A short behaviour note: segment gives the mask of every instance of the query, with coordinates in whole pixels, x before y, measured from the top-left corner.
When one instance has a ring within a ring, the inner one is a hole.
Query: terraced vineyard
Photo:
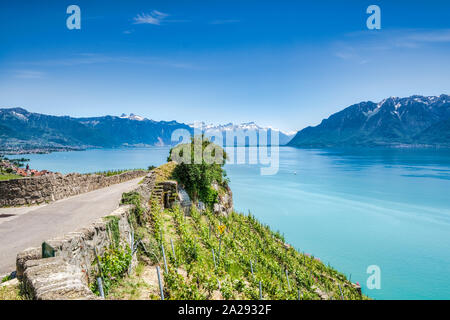
[[[345,276],[312,256],[300,253],[285,243],[282,236],[261,223],[251,215],[245,215],[234,212],[227,216],[217,216],[208,211],[201,213],[193,207],[190,216],[184,214],[180,208],[162,210],[157,202],[153,201],[149,217],[149,225],[137,228],[137,233],[144,241],[146,249],[142,254],[138,274],[123,280],[112,291],[112,299],[160,299],[155,265],[159,266],[164,283],[163,288],[165,299],[260,299],[260,282],[262,299],[337,299],[368,299],[360,294],[357,286],[348,281]],[[143,272],[152,275],[153,281],[145,283],[139,278]],[[123,294],[127,285],[134,294]],[[166,258],[165,265],[161,246],[163,246]]]
[[[125,278],[111,288],[111,297],[115,299],[174,299],[178,300],[193,299],[327,299],[345,300],[352,299],[366,299],[358,285],[353,284],[342,274],[310,255],[301,253],[285,243],[284,237],[261,223],[251,214],[246,215],[230,211],[227,215],[213,209],[214,204],[218,202],[220,193],[229,191],[225,171],[217,164],[196,164],[180,166],[174,162],[169,162],[153,171],[152,190],[148,203],[142,203],[143,199],[138,193],[124,194],[123,203],[134,204],[136,208],[133,223],[137,238],[141,240],[140,263],[136,270],[136,274]],[[163,184],[168,184],[170,179],[177,179],[179,185],[185,187],[189,182],[194,204],[190,207],[180,208],[176,202],[164,209],[164,199],[175,194],[165,194]],[[191,148],[191,157],[194,153],[194,143],[201,141],[204,150],[212,143],[207,140],[192,139],[191,144],[178,146]],[[195,204],[200,201],[194,197],[202,194],[202,189],[210,202],[202,205],[205,210],[200,211]],[[159,283],[160,277],[163,283],[161,293]],[[217,190],[211,188],[214,183],[219,186]],[[158,277],[156,266],[162,271]],[[131,261],[124,261],[125,265]]]

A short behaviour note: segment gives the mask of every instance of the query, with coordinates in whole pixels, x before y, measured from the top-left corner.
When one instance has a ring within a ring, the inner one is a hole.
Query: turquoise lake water
[[[364,293],[376,299],[450,299],[450,150],[376,150],[372,149],[344,150],[309,150],[281,147],[279,173],[272,176],[261,176],[258,165],[226,165],[234,196],[235,208],[244,213],[250,211],[263,222],[284,234],[287,241],[300,250],[320,258],[362,285]],[[126,168],[145,168],[150,165],[159,165],[165,162],[169,151],[166,146],[147,149],[91,150],[80,152],[68,152],[43,155],[25,155],[30,159],[32,168],[64,172],[90,172]],[[372,264],[381,268],[381,290],[366,288],[367,269]]]

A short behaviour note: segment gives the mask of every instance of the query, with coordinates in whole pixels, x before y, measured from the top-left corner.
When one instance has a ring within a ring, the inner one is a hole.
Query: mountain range
[[[267,141],[270,145],[271,141],[271,135],[272,131],[278,134],[279,144],[282,145],[286,145],[294,136],[297,132],[286,132],[270,127],[264,127],[260,126],[254,122],[250,122],[244,123],[238,125],[230,123],[224,125],[220,125],[206,124],[203,122],[199,122],[201,123],[190,124],[191,127],[200,129],[204,132],[206,136],[212,136],[216,134],[221,134],[224,138],[222,145],[227,146],[231,146],[235,145],[242,144],[248,145],[252,143],[249,139],[242,143],[237,140],[229,141],[226,140],[226,133],[229,132],[237,136],[240,134],[245,135],[249,137],[253,135],[256,141],[259,141],[259,133],[261,132],[267,135]],[[254,143],[257,144],[258,142]]]
[[[191,127],[175,121],[154,121],[133,115],[109,116],[85,118],[75,118],[67,116],[53,116],[30,112],[21,108],[0,109],[0,144],[3,150],[42,149],[52,149],[104,147],[163,145],[171,144],[171,135],[173,130],[181,128],[191,131]]]
[[[439,96],[413,96],[405,98],[392,97],[377,103],[369,101],[355,104],[332,115],[314,127],[308,127],[296,133],[288,133],[269,127],[262,127],[253,122],[244,123],[237,125],[230,123],[223,125],[208,125],[204,123],[186,124],[173,121],[156,121],[132,114],[128,115],[79,118],[64,116],[54,116],[28,112],[22,108],[10,108],[0,109],[0,148],[1,152],[33,150],[38,152],[105,147],[172,145],[171,136],[175,129],[184,129],[192,133],[195,127],[200,128],[207,135],[221,134],[224,138],[227,132],[240,133],[258,138],[261,130],[269,132],[274,131],[279,134],[279,144],[300,147],[349,147],[362,146],[366,147],[383,146],[393,147],[400,146],[427,146],[450,147],[450,96],[444,94]],[[242,144],[242,141],[224,141],[223,145]],[[245,145],[252,143],[246,140]]]
[[[28,112],[22,108],[6,108],[0,110],[0,151],[6,152],[11,151],[22,151],[31,150],[39,152],[66,150],[76,150],[96,147],[105,148],[110,148],[128,146],[152,146],[173,145],[171,138],[172,132],[177,129],[184,129],[193,134],[195,126],[172,121],[155,121],[133,114],[117,116],[109,116],[78,118],[66,116],[54,116]],[[275,129],[261,127],[252,122],[239,125],[228,124],[215,126],[202,124],[202,130],[207,136],[218,133],[222,134],[228,131],[242,132],[248,136],[254,133],[257,137],[260,130],[273,130],[279,133],[279,144],[286,144],[292,138],[295,133],[285,133]]]
[[[390,97],[378,103],[369,101],[352,105],[322,121],[318,126],[305,128],[299,132],[287,145],[301,147],[332,147],[365,146],[369,147],[380,146],[394,147],[399,146],[427,146],[450,147],[450,96],[444,95],[427,97],[415,95],[407,98]]]

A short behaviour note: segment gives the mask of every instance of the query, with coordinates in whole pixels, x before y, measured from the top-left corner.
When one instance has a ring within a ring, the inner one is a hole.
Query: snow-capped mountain
[[[131,113],[128,115],[127,116],[124,112],[120,117],[120,118],[125,119],[140,121],[148,120],[148,119],[141,116],[136,115],[132,113]]]
[[[335,114],[324,120],[316,127],[308,127],[298,132],[288,145],[294,146],[327,147],[338,146],[378,146],[421,145],[450,146],[450,132],[448,132],[450,117],[450,97],[446,95],[425,97],[417,95],[405,98],[391,97],[378,103],[370,102],[362,102],[351,106]]]
[[[199,129],[203,131],[207,135],[213,135],[219,133],[223,134],[229,131],[236,133],[242,133],[248,135],[255,133],[258,138],[259,136],[259,132],[265,131],[269,133],[269,137],[271,131],[277,132],[279,136],[279,145],[286,145],[292,138],[295,134],[295,132],[285,132],[275,128],[269,127],[262,127],[258,125],[254,122],[249,122],[240,124],[236,124],[230,123],[223,125],[219,125],[207,124],[203,122],[197,122],[199,123],[189,124],[190,127]],[[227,145],[231,144],[227,141]],[[230,143],[233,144],[233,142]]]

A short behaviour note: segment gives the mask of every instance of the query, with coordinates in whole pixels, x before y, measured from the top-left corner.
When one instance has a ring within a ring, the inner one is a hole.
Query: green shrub
[[[143,223],[143,219],[144,211],[145,211],[141,204],[141,200],[142,200],[140,195],[138,192],[132,191],[134,192],[123,193],[122,196],[121,203],[124,204],[129,204],[134,205],[134,209],[133,210],[132,215],[136,220],[137,224],[142,225]],[[135,225],[133,225],[133,227],[138,227]]]
[[[116,216],[108,216],[103,219],[107,220],[106,228],[110,235],[112,240],[115,247],[118,247],[120,242],[120,241],[119,218]]]
[[[6,275],[8,276],[3,277],[0,282],[1,283],[2,283],[12,280],[11,276],[10,275]]]
[[[190,163],[177,163],[172,176],[185,188],[192,200],[199,200],[203,202],[211,208],[218,199],[218,192],[211,187],[212,183],[214,182],[223,187],[227,185],[228,181],[226,177],[226,173],[223,168],[227,158],[226,152],[219,146],[214,144],[203,136],[197,136],[192,139],[190,144],[183,144],[171,149],[168,161],[172,161],[172,156],[177,155],[182,156],[186,150],[190,150]],[[214,159],[219,151],[222,153],[222,158],[218,153],[217,162],[205,161],[204,155],[208,155]],[[201,159],[201,163],[195,163],[195,160]],[[201,150],[195,147],[201,144]]]
[[[116,283],[126,274],[131,263],[132,257],[131,250],[128,246],[124,247],[118,247],[110,246],[106,251],[103,256],[98,258],[100,262],[99,272],[102,277],[103,283],[103,288],[105,295],[108,295],[110,288]],[[95,281],[91,286],[91,290],[98,295],[99,291],[97,282]],[[93,263],[98,265],[97,260]]]

